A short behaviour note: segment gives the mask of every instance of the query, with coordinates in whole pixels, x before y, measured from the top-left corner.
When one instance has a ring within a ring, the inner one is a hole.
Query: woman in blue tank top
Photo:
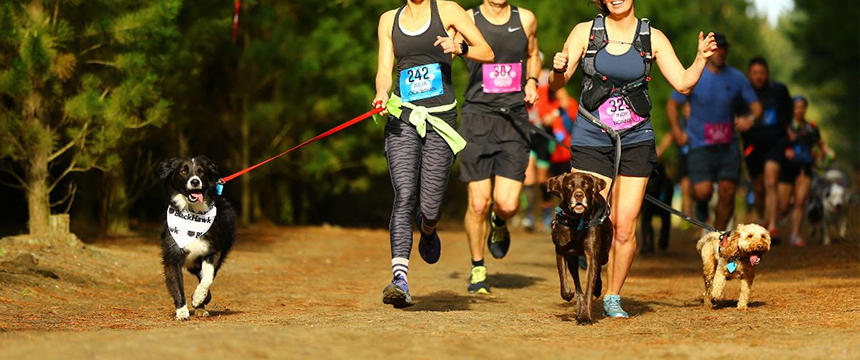
[[[604,313],[609,317],[628,317],[621,305],[620,292],[628,273],[636,250],[635,227],[649,176],[656,158],[653,132],[648,114],[650,99],[647,95],[648,70],[651,61],[655,61],[665,78],[678,91],[687,95],[695,86],[709,58],[716,48],[712,32],[705,37],[699,32],[697,58],[686,70],[677,57],[667,37],[657,29],[649,29],[646,21],[638,19],[634,12],[634,0],[592,0],[603,14],[594,20],[577,24],[568,37],[563,50],[555,55],[550,83],[553,90],[561,88],[570,80],[581,61],[585,71],[602,75],[598,77],[586,77],[580,111],[572,133],[572,171],[588,173],[609,183],[614,173],[615,159],[613,141],[601,126],[605,126],[619,132],[622,148],[618,171],[610,201],[612,211],[610,217],[614,229],[608,268],[608,286],[603,299]],[[607,91],[592,108],[582,107],[590,102],[585,93],[604,81]],[[639,97],[647,106],[635,103],[617,90],[644,86],[645,95]],[[593,42],[596,30],[605,39],[597,47]],[[645,43],[645,51],[633,47]],[[593,56],[590,65],[582,59]],[[601,125],[594,124],[590,119],[599,119]],[[602,194],[607,197],[608,189],[604,187]]]
[[[412,305],[407,282],[408,266],[413,240],[412,222],[416,217],[420,234],[419,253],[424,260],[431,264],[439,260],[441,246],[436,227],[455,154],[465,146],[465,141],[455,130],[457,116],[455,94],[451,84],[451,64],[453,55],[459,55],[478,62],[493,62],[494,53],[465,11],[454,1],[420,0],[408,0],[404,6],[385,12],[380,18],[378,28],[379,49],[374,106],[385,107],[388,117],[385,129],[385,151],[394,192],[394,200],[390,218],[391,266],[393,278],[383,291],[383,303],[399,308]],[[464,42],[453,41],[457,34],[462,36]],[[394,70],[397,77],[396,83],[391,77]]]

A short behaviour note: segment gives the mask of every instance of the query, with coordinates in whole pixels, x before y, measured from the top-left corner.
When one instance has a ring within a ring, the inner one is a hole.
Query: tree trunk
[[[44,148],[37,140],[29,150],[29,162],[27,168],[26,180],[27,184],[27,195],[29,219],[28,226],[30,235],[47,235],[50,231],[49,219],[50,217],[50,204],[48,184],[48,166],[49,148]]]
[[[112,171],[107,174],[107,189],[106,189],[108,201],[105,215],[107,222],[106,232],[110,235],[122,235],[130,233],[129,220],[129,200],[125,178],[120,165],[120,169]]]
[[[250,182],[250,178],[251,174],[247,173],[240,177],[241,189],[241,220],[243,224],[249,224],[252,220],[252,215],[253,211],[251,203],[252,197]],[[240,168],[244,169],[250,166],[250,146],[248,116],[245,115],[245,105],[243,101],[242,111],[238,115],[241,119],[241,125],[240,129],[241,135],[241,153]]]

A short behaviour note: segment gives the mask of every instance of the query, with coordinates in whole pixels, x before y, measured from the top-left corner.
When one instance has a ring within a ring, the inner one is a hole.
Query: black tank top
[[[496,111],[500,108],[515,108],[525,105],[523,89],[527,79],[526,66],[526,60],[528,56],[528,40],[522,25],[517,6],[511,6],[511,12],[507,23],[500,25],[491,24],[481,13],[480,6],[476,6],[473,10],[475,24],[492,49],[495,55],[494,64],[513,63],[519,63],[520,79],[520,90],[515,92],[493,93],[485,93],[483,83],[483,64],[466,59],[465,61],[469,74],[468,86],[465,94],[465,103],[463,107],[463,112],[481,112]]]
[[[450,54],[445,54],[440,46],[433,46],[437,36],[447,37],[449,36],[441,20],[436,1],[430,0],[431,13],[429,27],[422,33],[414,36],[406,34],[401,30],[399,17],[406,5],[400,8],[395,15],[392,31],[392,41],[396,60],[394,86],[394,94],[402,97],[400,91],[400,77],[402,71],[418,66],[436,63],[440,65],[444,92],[440,95],[410,102],[414,104],[426,107],[432,107],[451,104],[456,100],[451,83],[451,68],[452,58]],[[404,107],[401,119],[407,119],[411,110]],[[453,112],[456,119],[456,109],[442,114]]]

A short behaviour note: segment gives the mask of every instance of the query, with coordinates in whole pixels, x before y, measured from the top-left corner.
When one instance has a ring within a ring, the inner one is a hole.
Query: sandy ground
[[[759,267],[749,311],[736,311],[737,281],[728,285],[722,309],[708,310],[701,305],[702,280],[692,232],[675,232],[670,252],[636,259],[623,293],[625,308],[634,316],[626,320],[598,318],[593,326],[578,326],[572,318],[573,306],[560,298],[553,249],[548,235],[515,233],[510,255],[502,260],[488,259],[492,295],[469,295],[465,290],[470,262],[463,232],[442,230],[443,254],[440,263],[428,266],[415,254],[410,269],[410,286],[416,305],[401,311],[381,304],[381,289],[390,281],[387,232],[357,229],[253,227],[240,232],[240,241],[214,283],[211,315],[182,322],[173,321],[172,303],[163,284],[158,247],[154,237],[100,239],[81,249],[30,249],[37,264],[18,256],[21,249],[0,246],[0,328],[0,359],[198,358],[202,356],[234,358],[377,358],[392,356],[407,358],[612,358],[631,356],[653,358],[860,358],[860,249],[857,245],[813,246],[802,249],[775,247]],[[197,280],[185,278],[188,294]]]

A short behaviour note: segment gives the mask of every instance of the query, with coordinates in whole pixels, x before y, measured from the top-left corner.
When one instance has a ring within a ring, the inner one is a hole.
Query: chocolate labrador
[[[556,215],[553,222],[552,239],[555,245],[557,264],[560,280],[562,298],[569,302],[576,294],[577,300],[577,309],[575,317],[579,324],[592,324],[591,308],[592,304],[592,295],[599,298],[602,290],[601,267],[607,263],[613,232],[611,220],[607,217],[600,223],[593,223],[592,220],[599,219],[608,210],[606,202],[600,191],[606,187],[606,181],[585,173],[568,173],[548,179],[547,183],[548,189],[551,193],[561,198],[560,210]],[[587,263],[587,282],[584,297],[579,280],[578,257],[585,255]],[[569,279],[572,274],[575,287],[575,294],[571,289]]]

